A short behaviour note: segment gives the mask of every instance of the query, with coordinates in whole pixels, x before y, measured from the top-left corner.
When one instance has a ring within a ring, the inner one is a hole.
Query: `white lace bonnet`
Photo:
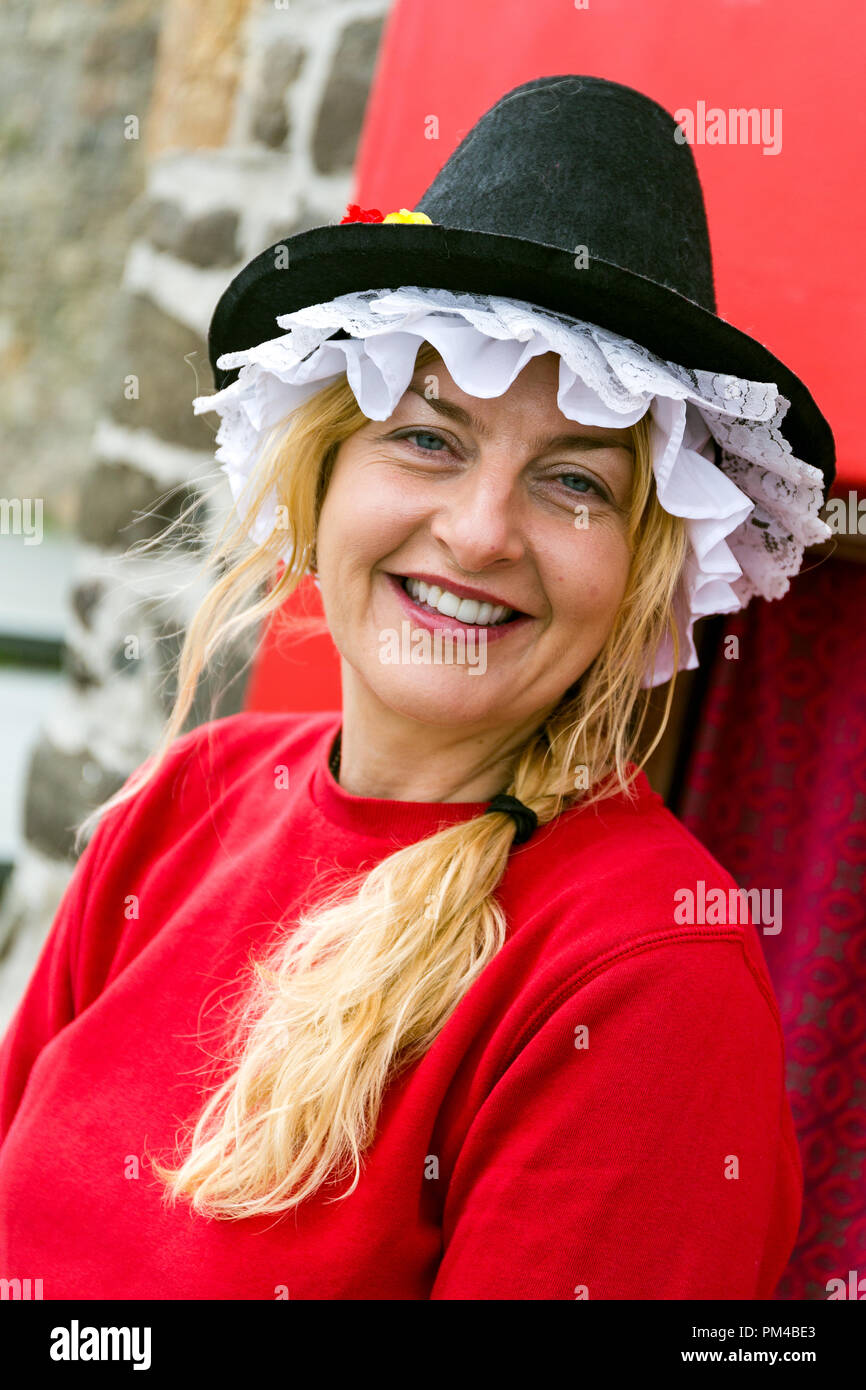
[[[532,356],[552,351],[560,355],[557,405],[566,418],[589,426],[628,427],[650,411],[654,476],[659,502],[668,513],[685,518],[690,547],[674,606],[680,644],[680,670],[698,667],[692,628],[697,617],[740,610],[755,595],[771,600],[783,596],[802,561],[804,547],[830,537],[830,528],[817,516],[824,497],[821,470],[795,457],[779,429],[790,404],[773,385],[666,362],[631,340],[595,325],[509,298],[412,286],[350,293],[276,317],[285,334],[217,359],[220,369],[240,368],[238,378],[219,392],[193,400],[194,414],[215,411],[221,416],[216,455],[227,475],[238,514],[247,517],[245,490],[270,431],[311,395],[344,374],[364,414],[371,420],[388,420],[408,387],[421,341],[435,345],[455,383],[467,394],[484,399],[503,395]],[[673,644],[668,636],[642,681],[644,688],[664,683],[673,673]],[[253,541],[263,543],[275,528],[277,499],[273,492],[249,527]],[[340,328],[352,336],[328,340]],[[288,545],[282,558],[292,562]]]

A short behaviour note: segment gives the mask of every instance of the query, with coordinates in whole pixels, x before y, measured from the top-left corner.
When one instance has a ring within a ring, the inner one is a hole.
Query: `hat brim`
[[[826,493],[835,477],[835,449],[832,430],[803,382],[757,340],[673,289],[590,254],[587,266],[577,269],[572,253],[527,239],[429,224],[347,223],[317,227],[286,238],[257,255],[231,282],[216,305],[209,331],[209,355],[217,390],[234,380],[239,369],[220,370],[215,363],[222,354],[242,350],[280,335],[277,316],[351,292],[417,285],[515,298],[598,325],[633,340],[664,359],[692,368],[775,384],[791,405],[781,428],[796,457],[821,469]]]

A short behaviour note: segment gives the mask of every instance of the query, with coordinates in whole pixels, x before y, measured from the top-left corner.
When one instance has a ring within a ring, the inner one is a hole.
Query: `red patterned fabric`
[[[716,651],[698,732],[676,812],[744,888],[782,889],[782,931],[760,936],[781,1009],[787,1049],[787,1081],[804,1167],[804,1208],[799,1238],[775,1296],[779,1299],[827,1299],[829,1279],[866,1279],[866,747],[866,565],[820,558],[794,581],[787,597],[774,603],[758,602],[723,620],[724,635]],[[739,638],[739,657],[725,659],[726,638]]]

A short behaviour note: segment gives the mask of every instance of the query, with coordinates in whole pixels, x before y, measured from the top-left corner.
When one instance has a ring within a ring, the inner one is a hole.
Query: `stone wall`
[[[129,242],[128,210],[145,179],[143,143],[124,138],[124,116],[147,109],[163,0],[102,0],[97,6],[77,0],[5,0],[0,9],[0,157],[3,190],[0,205],[0,471],[4,496],[41,496],[47,525],[73,526],[79,482],[88,465],[98,403],[98,385],[105,354],[105,323],[111,316]]]
[[[353,163],[389,0],[164,0],[151,104],[142,107],[139,136],[147,157],[143,190],[128,209],[126,258],[102,345],[98,415],[76,501],[76,523],[82,544],[81,570],[70,597],[68,689],[32,755],[25,811],[26,847],[0,903],[0,1028],[9,1016],[26,983],[74,863],[73,832],[87,810],[110,793],[152,750],[171,705],[173,672],[183,631],[209,580],[200,572],[202,547],[222,524],[231,501],[228,487],[213,461],[213,420],[191,415],[191,397],[213,389],[205,342],[211,311],[225,285],[250,258],[286,235],[341,218],[351,189]],[[202,502],[183,546],[136,556],[126,553],[131,542],[156,534],[179,508],[195,497]],[[226,715],[241,706],[253,636],[235,651],[219,682],[235,679],[215,711]],[[210,716],[212,688],[205,679],[188,726]],[[203,498],[218,479],[216,501]]]

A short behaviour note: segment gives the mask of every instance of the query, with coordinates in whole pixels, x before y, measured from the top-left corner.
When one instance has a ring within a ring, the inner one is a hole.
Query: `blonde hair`
[[[186,1197],[202,1215],[231,1219],[288,1211],[332,1180],[352,1176],[339,1201],[355,1191],[388,1083],[425,1053],[466,993],[505,942],[506,920],[494,893],[506,867],[516,828],[510,815],[489,813],[446,828],[383,859],[322,896],[315,908],[299,912],[295,927],[280,922],[277,938],[250,968],[251,974],[227,1040],[226,1073],[185,1130],[174,1167],[150,1158],[169,1204]],[[661,738],[670,713],[674,682],[655,739],[631,772],[651,693],[641,689],[641,674],[669,631],[677,668],[679,648],[672,606],[687,547],[683,522],[662,509],[654,491],[648,414],[632,428],[636,464],[627,526],[631,560],[624,599],[602,651],[515,755],[507,792],[533,808],[541,827],[578,801],[587,806],[617,793],[633,794],[632,781]],[[250,522],[230,516],[205,563],[219,557],[224,571],[207,594],[187,630],[179,665],[177,696],[158,749],[130,782],[82,823],[81,832],[108,809],[134,796],[152,779],[190,709],[199,674],[229,637],[280,608],[298,586],[313,555],[320,510],[340,444],[367,423],[344,376],[303,403],[270,437],[257,463],[251,517],[269,492],[286,511],[292,556],[277,582],[267,591],[288,532],[279,528],[259,546],[249,539]],[[425,366],[438,353],[424,342],[415,367]]]

